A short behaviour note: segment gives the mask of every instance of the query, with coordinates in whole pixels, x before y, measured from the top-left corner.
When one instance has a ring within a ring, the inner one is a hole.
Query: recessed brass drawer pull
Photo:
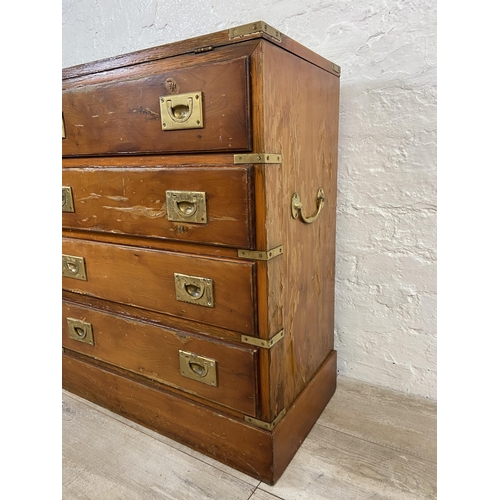
[[[182,375],[190,379],[194,380],[213,386],[217,386],[217,364],[216,360],[207,357],[196,355],[196,354],[180,350],[179,352],[180,370]]]
[[[68,186],[63,186],[62,189],[62,212],[69,212],[74,213],[74,206],[73,199],[72,188]]]
[[[164,96],[160,97],[160,112],[162,124],[162,130],[173,130],[186,129],[203,128],[203,115],[202,92],[195,92],[192,93]]]
[[[324,205],[325,201],[325,196],[323,188],[319,188],[317,194],[317,213],[309,217],[304,216],[302,212],[302,203],[298,194],[294,193],[292,196],[292,201],[291,206],[293,220],[300,216],[301,220],[305,223],[309,224],[315,221],[318,217]]]
[[[94,341],[92,328],[92,324],[81,320],[71,318],[67,318],[68,331],[69,337],[75,340],[92,345],[94,345]]]
[[[182,301],[206,307],[214,307],[213,292],[213,280],[208,278],[198,277],[175,273],[174,274],[176,297],[177,301]]]
[[[206,192],[182,191],[176,191],[168,190],[166,193],[166,198],[167,206],[166,213],[168,221],[173,221],[191,223],[204,224],[208,222],[206,203]]]
[[[85,262],[83,257],[73,256],[62,254],[62,275],[66,277],[87,281]]]

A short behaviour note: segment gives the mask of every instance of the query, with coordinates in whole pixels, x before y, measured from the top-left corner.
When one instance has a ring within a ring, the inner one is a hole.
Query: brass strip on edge
[[[268,251],[256,251],[238,249],[238,257],[253,260],[267,261],[273,258],[283,254],[283,245],[282,245]]]
[[[241,342],[263,348],[269,349],[273,346],[283,338],[284,338],[284,330],[282,329],[281,331],[274,335],[271,339],[267,340],[255,337],[245,335],[241,335]]]
[[[262,21],[256,21],[258,22],[251,23],[233,28],[229,29],[229,40],[241,37],[247,35],[259,32],[265,33],[270,36],[277,41],[281,41],[281,33],[276,29],[270,26]]]
[[[286,409],[283,409],[278,415],[272,422],[268,422],[262,421],[252,417],[245,415],[244,418],[245,422],[255,426],[269,431],[273,430],[285,415],[286,413]]]
[[[338,65],[332,62],[331,64],[333,73],[337,76],[340,76],[341,74],[341,67]]]
[[[251,154],[238,154],[234,155],[234,164],[282,164],[282,154],[260,153],[253,153]]]

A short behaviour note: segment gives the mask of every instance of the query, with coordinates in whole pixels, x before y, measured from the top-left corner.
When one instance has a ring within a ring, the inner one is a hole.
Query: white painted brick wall
[[[63,0],[63,66],[69,66],[204,34],[259,20],[263,20],[342,67],[338,194],[336,338],[340,373],[408,393],[436,398],[436,14],[436,0],[403,0],[315,1],[287,0],[215,0],[208,2],[189,0]]]

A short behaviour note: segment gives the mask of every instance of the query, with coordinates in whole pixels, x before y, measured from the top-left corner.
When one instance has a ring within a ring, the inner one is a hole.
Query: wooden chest
[[[279,478],[336,389],[336,352],[333,348],[334,316],[336,193],[340,68],[261,22],[63,70],[63,193],[62,328],[64,388],[272,485]]]

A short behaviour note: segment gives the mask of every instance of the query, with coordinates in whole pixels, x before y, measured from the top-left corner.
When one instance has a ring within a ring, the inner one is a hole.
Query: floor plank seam
[[[315,425],[320,426],[327,429],[332,430],[368,443],[372,444],[394,451],[404,453],[407,455],[433,465],[437,465],[437,459],[433,461],[428,460],[405,450],[382,444],[336,428],[330,427],[321,423],[320,421],[317,421]],[[66,391],[67,395],[76,401],[81,402],[105,415],[109,416],[115,420],[152,438],[157,441],[162,442],[149,434],[134,426],[122,421],[121,419],[126,419],[126,417],[117,416],[109,410],[104,409],[90,402],[71,393]],[[202,460],[167,444],[163,443],[167,446],[180,452],[187,456],[191,457],[222,472],[224,472],[234,477],[234,475],[220,469],[214,465],[208,464]]]
[[[100,407],[82,398],[76,397],[70,393],[66,393],[73,399],[78,402],[80,402],[108,417],[112,418],[116,421],[148,437],[182,454],[203,464],[229,476],[243,482],[253,488],[253,485],[231,473],[220,468],[215,464],[210,464],[201,459],[190,454],[182,450],[172,446],[160,440],[139,428],[136,427],[136,425],[142,426],[134,422],[135,426],[123,421],[122,419],[129,420],[124,417],[115,414],[109,410]],[[257,489],[261,482],[254,488]],[[168,439],[172,439],[167,436],[163,436]],[[199,453],[196,449],[192,451]],[[153,429],[151,432],[155,432]]]
[[[414,426],[410,420],[405,426],[403,420],[391,420],[394,436],[387,434],[391,429],[384,430],[383,422],[371,419],[369,427],[344,425],[342,418],[335,419],[333,414],[323,421],[316,422],[318,426],[306,451],[305,459],[308,464],[308,453],[316,454],[316,446],[320,446],[319,455],[325,459],[329,450],[338,449],[340,460],[313,461],[314,468],[296,466],[292,475],[286,475],[273,487],[221,464],[192,448],[180,444],[172,439],[70,392],[63,391],[63,407],[68,406],[68,417],[72,416],[71,408],[92,420],[107,421],[106,425],[125,435],[135,431],[134,438],[143,443],[144,448],[153,447],[157,452],[166,454],[168,458],[161,462],[159,467],[169,471],[183,482],[184,474],[175,467],[175,462],[187,460],[194,470],[203,470],[204,477],[211,481],[227,483],[229,488],[238,492],[237,498],[249,500],[283,500],[295,498],[319,498],[326,500],[333,498],[360,498],[394,498],[409,500],[418,498],[431,500],[436,498],[436,450],[432,440],[434,432],[434,421],[426,418],[418,425]],[[78,493],[77,489],[84,486],[74,482],[78,476],[79,459],[74,462],[77,466],[67,463],[68,474],[62,485],[70,498],[90,498],[87,491]],[[351,417],[359,420],[361,425],[365,420],[364,414],[350,405]],[[211,493],[210,498],[236,498],[236,494]],[[116,488],[122,488],[118,475],[114,479]],[[135,469],[136,458],[128,462],[130,469]],[[124,483],[123,489],[130,488],[130,484]],[[179,451],[184,457],[174,454]],[[156,442],[147,441],[150,437]],[[386,408],[391,413],[391,406]]]
[[[403,453],[411,457],[416,458],[425,462],[433,465],[437,465],[437,457],[435,461],[431,461],[420,456],[407,451],[406,450],[397,448],[376,442],[341,430],[327,426],[318,422],[315,425],[331,430],[335,431],[371,444],[394,451],[398,452]]]
[[[260,486],[261,482],[259,482],[255,487],[248,498],[246,499],[249,500],[254,496],[255,492],[258,488]]]
[[[281,497],[269,492],[269,491],[261,489],[259,484],[259,487],[256,488],[256,490],[260,490],[259,491],[264,493],[269,496],[273,496],[272,497],[277,499],[278,500],[286,500],[282,497]]]

